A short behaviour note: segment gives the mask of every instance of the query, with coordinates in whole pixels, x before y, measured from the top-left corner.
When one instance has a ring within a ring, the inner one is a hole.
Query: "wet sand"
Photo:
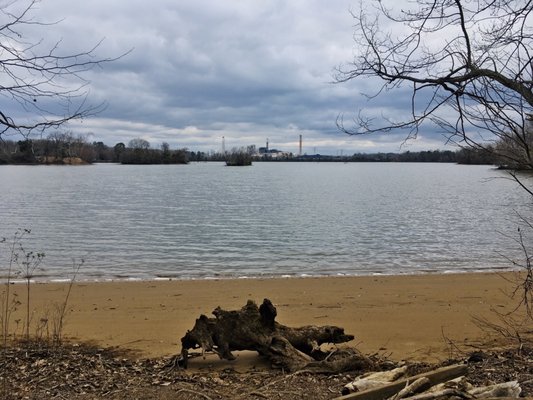
[[[201,314],[209,315],[217,306],[227,309],[239,309],[249,298],[259,303],[265,298],[271,299],[278,311],[277,321],[290,326],[311,325],[336,325],[344,327],[346,332],[356,335],[355,341],[350,343],[366,353],[383,353],[394,359],[434,361],[446,358],[450,353],[445,338],[452,340],[460,346],[468,346],[487,340],[487,335],[473,323],[472,316],[494,318],[491,308],[500,310],[509,309],[514,303],[502,292],[513,287],[501,275],[493,273],[475,274],[309,278],[254,279],[75,283],[70,296],[64,330],[64,336],[77,341],[91,341],[101,346],[114,346],[135,351],[141,357],[169,356],[180,352],[180,339],[194,324],[196,318]],[[48,328],[51,333],[55,307],[64,300],[69,285],[60,283],[36,283],[31,288],[32,332],[43,318],[48,319]],[[16,284],[11,287],[23,304],[12,318],[12,330],[16,328],[15,320],[23,317],[25,285]],[[23,330],[19,321],[18,333]]]

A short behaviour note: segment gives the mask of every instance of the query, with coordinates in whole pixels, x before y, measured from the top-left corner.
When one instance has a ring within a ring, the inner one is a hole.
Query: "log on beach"
[[[344,329],[337,326],[306,326],[294,328],[285,326],[275,321],[278,312],[270,300],[265,299],[259,308],[251,299],[240,310],[232,311],[227,311],[218,307],[213,311],[214,319],[201,315],[196,321],[192,330],[187,331],[186,335],[181,339],[182,347],[180,365],[186,367],[190,349],[201,348],[203,352],[210,351],[216,353],[221,359],[232,360],[236,359],[231,351],[249,350],[255,351],[269,360],[272,366],[289,371],[308,369],[318,373],[336,373],[351,370],[359,370],[370,367],[372,363],[369,359],[353,349],[340,350],[330,354],[319,347],[324,343],[337,344],[348,342],[354,339],[353,335],[345,334]]]

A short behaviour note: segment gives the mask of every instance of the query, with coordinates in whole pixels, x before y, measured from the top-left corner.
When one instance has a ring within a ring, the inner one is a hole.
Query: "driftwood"
[[[506,382],[492,385],[485,387],[471,389],[468,393],[478,398],[501,398],[503,397],[518,398],[521,392],[521,389],[517,381],[509,381],[511,382]]]
[[[519,398],[521,391],[519,384],[515,381],[511,381],[484,387],[473,388],[469,390],[465,391],[454,387],[446,388],[436,391],[430,391],[409,397],[409,400],[437,400],[450,398],[469,399],[510,399]]]
[[[415,381],[421,378],[427,378],[429,386],[432,386],[465,375],[467,371],[466,365],[457,365],[453,366],[445,367],[439,369],[411,377],[398,380],[391,383],[385,384],[379,387],[359,392],[347,394],[337,399],[345,400],[349,399],[368,400],[377,400],[386,399],[395,395],[403,389]]]
[[[372,366],[372,362],[354,349],[339,350],[332,352],[323,351],[320,346],[326,343],[338,344],[353,340],[355,336],[346,334],[343,328],[335,326],[308,326],[293,328],[282,325],[275,321],[277,314],[276,309],[270,300],[265,299],[259,308],[253,301],[248,301],[244,307],[235,311],[227,311],[218,307],[212,312],[214,319],[203,315],[197,319],[193,328],[181,339],[182,347],[179,365],[186,368],[190,349],[196,349],[201,348],[203,352],[209,351],[217,354],[221,359],[234,360],[233,351],[252,350],[269,359],[273,367],[282,368],[287,371],[294,371],[304,369],[319,373],[336,373],[352,370],[362,370]]]
[[[396,381],[406,375],[408,370],[408,366],[403,366],[391,370],[367,373],[358,377],[353,381],[345,385],[342,392],[343,394],[347,394],[356,392],[360,392],[372,389],[372,388],[381,387],[386,384]]]
[[[467,399],[518,398],[521,392],[518,382],[513,381],[482,387],[474,387],[464,378],[467,371],[467,365],[455,365],[390,382],[382,382],[381,386],[364,389],[359,392],[347,394],[336,399],[337,400],[379,400],[383,399],[396,400],[433,400],[456,399]],[[372,379],[370,381],[372,385],[377,384],[382,379],[386,380],[402,372],[399,368],[388,373],[379,372],[369,375]],[[369,381],[367,377],[359,378],[344,387],[349,390],[359,390],[366,387]]]
[[[423,377],[417,379],[398,392],[397,394],[391,397],[391,400],[398,400],[408,398],[410,398],[416,394],[424,391],[431,387],[431,382],[428,377]]]

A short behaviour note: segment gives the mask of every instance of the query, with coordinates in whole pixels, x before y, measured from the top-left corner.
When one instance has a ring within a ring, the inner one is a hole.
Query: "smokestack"
[[[302,136],[300,133],[299,138],[299,156],[302,156]]]

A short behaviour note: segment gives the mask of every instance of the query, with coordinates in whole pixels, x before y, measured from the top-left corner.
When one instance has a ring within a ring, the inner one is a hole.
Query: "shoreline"
[[[478,268],[466,270],[456,270],[452,269],[435,271],[433,270],[425,270],[395,273],[393,272],[388,273],[384,272],[348,274],[339,273],[333,274],[285,274],[243,275],[239,276],[233,275],[177,277],[179,276],[167,276],[135,277],[117,276],[106,278],[96,278],[92,277],[82,278],[76,277],[73,282],[82,284],[93,283],[124,283],[147,282],[171,282],[175,281],[180,282],[242,280],[261,280],[292,279],[352,278],[379,277],[397,277],[448,275],[489,274],[507,274],[520,273],[520,268],[504,267],[498,267],[496,268]],[[42,279],[46,276],[39,276],[37,273],[30,281],[31,284],[68,284],[73,280],[70,278],[56,278]],[[12,278],[8,281],[13,285],[26,284],[26,280],[19,278]],[[6,277],[0,277],[0,286],[7,283]]]
[[[514,304],[501,292],[512,289],[512,284],[506,280],[517,275],[513,272],[487,272],[483,273],[467,273],[333,277],[227,279],[89,282],[74,282],[69,299],[65,321],[64,336],[74,341],[92,342],[102,347],[116,347],[134,352],[139,357],[164,357],[176,354],[181,350],[180,339],[202,313],[208,315],[218,306],[228,310],[239,309],[250,299],[258,303],[268,297],[278,309],[278,322],[291,326],[316,325],[337,325],[345,328],[346,333],[355,334],[356,340],[348,344],[368,354],[380,353],[396,360],[439,361],[449,356],[449,339],[460,346],[474,346],[488,339],[487,334],[472,322],[473,316],[491,319],[491,308],[508,309]],[[69,282],[31,284],[31,308],[33,321],[54,321],[53,309],[64,300]],[[22,301],[25,297],[25,285],[10,286]],[[23,304],[12,317],[12,321],[23,318]],[[229,363],[210,358],[208,363]]]

